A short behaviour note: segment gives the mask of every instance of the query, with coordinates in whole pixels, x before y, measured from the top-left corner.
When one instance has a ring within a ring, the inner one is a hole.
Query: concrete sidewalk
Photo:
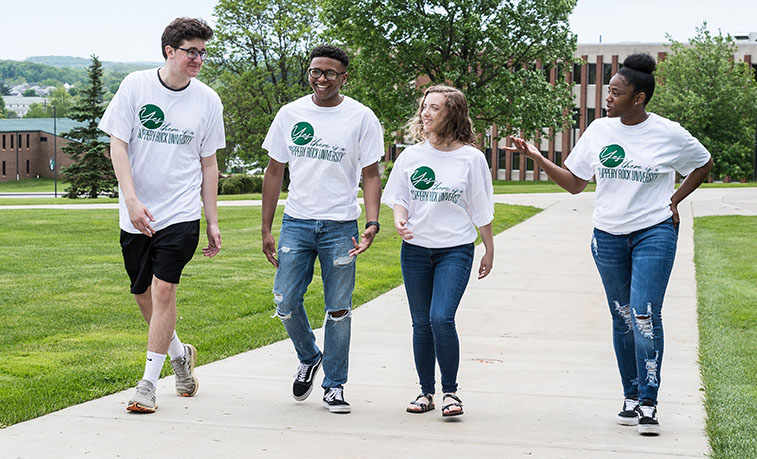
[[[161,457],[390,458],[463,457],[490,458],[531,457],[604,458],[643,453],[645,458],[704,457],[708,452],[697,357],[696,288],[694,278],[692,216],[736,213],[757,216],[757,188],[697,190],[681,207],[682,221],[677,257],[665,303],[666,346],[660,395],[659,416],[663,431],[660,437],[640,437],[635,428],[616,425],[615,418],[623,399],[612,347],[608,307],[589,251],[593,194],[497,195],[497,201],[534,205],[546,210],[497,236],[494,270],[486,280],[472,278],[457,316],[461,342],[460,395],[465,404],[466,415],[442,420],[439,409],[422,415],[404,413],[405,406],[418,392],[412,356],[410,320],[403,287],[392,290],[354,311],[350,376],[344,392],[353,409],[352,415],[333,415],[321,406],[321,391],[316,388],[307,402],[295,403],[289,391],[297,361],[290,342],[284,341],[197,368],[202,387],[195,398],[175,397],[172,377],[161,380],[158,389],[159,410],[154,415],[135,415],[124,411],[131,389],[0,430],[0,454],[3,458],[78,457]],[[370,252],[359,263],[370,263]]]

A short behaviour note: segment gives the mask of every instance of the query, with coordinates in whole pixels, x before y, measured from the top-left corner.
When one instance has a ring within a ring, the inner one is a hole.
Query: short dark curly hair
[[[337,60],[343,65],[345,69],[348,67],[349,62],[349,58],[344,50],[335,46],[325,45],[321,46],[318,46],[312,49],[309,58],[311,62],[313,58],[321,57],[325,57]]]
[[[164,59],[168,59],[165,49],[166,45],[175,48],[180,47],[182,40],[192,40],[198,38],[207,41],[211,39],[213,35],[213,31],[210,27],[204,20],[197,18],[180,17],[172,21],[165,29],[162,36],[162,52]]]

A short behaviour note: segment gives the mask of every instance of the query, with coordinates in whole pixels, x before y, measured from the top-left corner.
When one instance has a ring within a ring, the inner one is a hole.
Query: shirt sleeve
[[[595,164],[589,154],[590,144],[589,136],[591,132],[592,126],[590,125],[572,149],[564,163],[565,165],[573,174],[582,179],[588,181],[595,175]]]
[[[694,137],[684,128],[680,127],[683,138],[681,151],[673,162],[672,166],[677,172],[683,176],[688,176],[694,170],[706,164],[709,160],[711,156],[709,151]]]
[[[109,104],[97,127],[109,135],[117,138],[128,144],[132,137],[132,133],[135,126],[134,122],[137,118],[131,90],[133,77],[129,74],[122,82],[113,98]]]
[[[283,107],[277,113],[269,129],[261,147],[268,151],[269,157],[281,163],[287,163],[289,160],[289,156],[284,139],[285,139],[281,126],[282,120],[281,121]]]
[[[469,186],[469,191],[467,200],[467,211],[470,216],[473,223],[476,227],[484,226],[492,222],[494,214],[493,189],[491,175],[487,162],[483,153],[477,150],[477,154],[473,158],[473,163],[470,167],[468,180]]]
[[[391,171],[389,178],[383,191],[381,201],[392,209],[396,203],[409,210],[409,181],[406,179],[404,171],[404,153],[397,158]]]
[[[374,113],[371,110],[363,119],[361,126],[359,149],[359,159],[361,168],[366,167],[380,160],[384,153],[383,131],[379,121]]]
[[[200,156],[205,157],[212,156],[216,151],[225,147],[225,132],[223,118],[223,106],[219,97],[214,92],[213,97],[213,105],[200,146]]]

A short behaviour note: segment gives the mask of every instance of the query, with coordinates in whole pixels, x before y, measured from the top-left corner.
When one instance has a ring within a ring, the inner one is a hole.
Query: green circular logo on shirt
[[[435,175],[434,171],[430,167],[423,166],[416,169],[411,176],[410,180],[413,186],[417,189],[422,190],[426,190],[430,188],[435,182]]]
[[[612,144],[604,147],[599,155],[599,159],[602,164],[608,168],[612,168],[616,167],[622,163],[625,157],[625,153],[624,149],[620,146],[616,144]]]
[[[291,134],[292,140],[294,144],[299,145],[304,145],[309,143],[313,139],[314,133],[314,128],[308,122],[302,121],[295,124],[292,129]]]
[[[163,125],[165,117],[163,111],[158,106],[151,104],[147,104],[140,108],[139,115],[140,122],[146,129],[156,129]]]

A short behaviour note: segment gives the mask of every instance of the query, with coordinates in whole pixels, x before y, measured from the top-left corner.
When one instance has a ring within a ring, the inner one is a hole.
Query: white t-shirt
[[[355,220],[362,213],[357,198],[358,186],[362,169],[378,161],[384,153],[383,134],[381,126],[376,116],[369,108],[347,96],[336,107],[322,107],[315,104],[309,94],[282,107],[275,117],[262,145],[272,159],[282,163],[289,162],[290,182],[284,213],[294,218],[342,221]]]
[[[580,138],[565,162],[566,167],[579,178],[589,180],[595,175],[597,183],[593,218],[595,227],[611,234],[626,234],[658,224],[673,216],[669,207],[674,189],[676,171],[685,176],[708,162],[710,154],[699,141],[677,123],[650,112],[648,118],[641,123],[631,126],[622,124],[619,117],[596,119]]]
[[[383,193],[382,202],[391,207],[398,204],[408,209],[407,227],[412,231],[414,238],[405,242],[428,248],[446,248],[474,242],[477,236],[476,228],[491,223],[494,215],[493,192],[491,174],[485,156],[480,150],[468,145],[453,151],[443,151],[433,148],[428,141],[406,148],[396,160]]]
[[[223,122],[223,108],[220,98],[211,88],[193,77],[186,89],[175,91],[168,88],[159,80],[157,68],[130,73],[122,82],[116,94],[103,115],[98,127],[108,134],[128,143],[128,155],[137,198],[144,204],[156,220],[151,225],[156,231],[176,223],[197,220],[201,215],[200,193],[202,181],[201,158],[213,155],[217,150],[225,147],[225,136]],[[140,233],[131,223],[124,199],[119,186],[119,221],[121,229],[130,233]]]

